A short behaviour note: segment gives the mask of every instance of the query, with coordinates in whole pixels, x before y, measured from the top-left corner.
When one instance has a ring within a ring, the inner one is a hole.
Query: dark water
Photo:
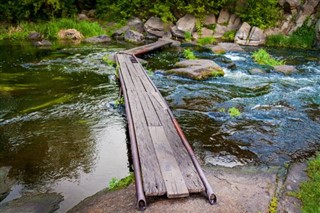
[[[15,183],[14,187],[10,194],[2,203],[28,193],[45,192],[59,192],[64,196],[64,200],[59,211],[64,212],[83,199],[106,187],[111,177],[122,178],[129,174],[127,151],[126,126],[123,115],[108,105],[117,99],[118,87],[115,80],[114,68],[106,66],[101,59],[106,53],[118,51],[116,46],[101,47],[89,46],[58,47],[48,50],[35,48],[26,43],[14,43],[0,42],[0,166],[11,166],[10,177]]]
[[[106,53],[115,52],[126,47],[118,45],[96,46],[59,46],[49,49],[38,49],[27,43],[15,43],[1,41],[0,46],[0,167],[5,166],[11,167],[10,177],[15,183],[12,192],[2,203],[9,201],[24,194],[40,192],[59,192],[65,197],[59,212],[65,212],[81,200],[106,187],[112,177],[121,178],[127,176],[129,169],[126,130],[126,123],[122,113],[109,104],[117,99],[119,89],[114,76],[115,69],[104,64],[101,59]],[[296,66],[299,72],[290,76],[279,74],[267,68],[268,73],[264,75],[250,75],[248,70],[259,66],[252,61],[251,54],[254,49],[247,48],[245,53],[229,53],[222,56],[217,56],[204,49],[194,48],[197,57],[211,59],[215,61],[224,68],[226,75],[222,78],[214,78],[200,82],[174,76],[165,76],[163,71],[173,66],[175,62],[183,59],[180,49],[173,49],[150,54],[143,57],[149,61],[148,69],[156,71],[152,78],[168,102],[196,153],[203,163],[217,165],[231,166],[247,164],[281,165],[286,162],[308,157],[320,148],[320,51],[310,51],[275,49],[267,50],[274,56]],[[242,115],[236,117],[229,116],[228,110],[233,107],[238,108]],[[232,61],[238,66],[235,70],[230,70],[225,67]]]

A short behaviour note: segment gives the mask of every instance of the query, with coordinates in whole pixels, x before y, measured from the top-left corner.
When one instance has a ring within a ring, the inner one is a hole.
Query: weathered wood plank
[[[170,198],[185,197],[189,195],[189,192],[186,185],[177,162],[174,156],[170,145],[162,126],[149,126],[149,129],[154,146],[156,151],[156,155],[158,159],[160,166],[161,172],[164,179],[167,192],[167,197]]]
[[[153,43],[141,46],[124,51],[124,53],[136,55],[140,55],[160,48],[171,44],[172,43],[171,41],[159,40],[158,41]]]
[[[126,84],[127,91],[129,102],[130,105],[132,117],[134,121],[134,126],[137,144],[138,144],[138,148],[140,160],[142,175],[144,189],[146,196],[158,196],[166,194],[166,189],[162,175],[161,175],[159,163],[155,157],[155,151],[149,131],[147,125],[145,115],[141,107],[135,87],[133,83],[123,55],[117,55],[120,66],[120,71],[124,79],[122,83]]]

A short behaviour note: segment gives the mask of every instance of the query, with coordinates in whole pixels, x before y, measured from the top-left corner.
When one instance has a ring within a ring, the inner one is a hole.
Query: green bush
[[[281,11],[279,7],[278,6],[278,0],[245,0],[245,1],[242,6],[237,7],[237,9],[236,13],[244,22],[248,22],[250,25],[260,27],[258,28],[264,29],[275,26],[277,22],[281,17]]]
[[[253,57],[254,61],[255,61],[259,64],[273,66],[282,65],[286,63],[284,61],[280,61],[275,59],[271,56],[268,54],[266,50],[261,48],[257,51],[253,53]]]
[[[287,36],[279,34],[280,35],[272,35],[267,37],[266,44],[268,46],[286,47],[301,48],[311,48],[313,45],[316,37],[315,32],[315,30],[313,26],[307,26],[306,21],[302,26],[295,31],[291,36]]]
[[[237,31],[236,30],[233,30],[229,31],[223,34],[222,39],[224,41],[233,42]]]
[[[183,53],[185,58],[191,60],[195,60],[196,58],[196,57],[192,51],[193,50],[187,49],[185,49]]]
[[[187,41],[191,41],[192,40],[192,36],[191,32],[187,32],[189,31],[185,32],[184,37],[185,35],[185,40]]]
[[[199,38],[197,41],[197,43],[201,46],[207,45],[208,44],[212,44],[216,42],[216,39],[213,37],[202,37],[204,38]]]

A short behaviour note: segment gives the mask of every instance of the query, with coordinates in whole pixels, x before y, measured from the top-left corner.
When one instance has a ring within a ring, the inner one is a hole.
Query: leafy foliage
[[[237,31],[235,30],[230,30],[232,31],[228,31],[223,34],[222,39],[224,41],[233,42]]]
[[[248,22],[251,25],[256,26],[262,29],[264,29],[275,26],[278,20],[280,19],[281,15],[280,8],[277,6],[278,0],[246,0],[243,5],[238,7],[236,13],[244,22]]]
[[[202,37],[204,38],[199,38],[197,41],[197,43],[201,46],[207,45],[208,44],[212,44],[216,42],[216,39],[213,37]]]
[[[275,59],[271,56],[270,56],[266,50],[261,48],[257,51],[253,53],[253,59],[259,64],[272,66],[283,65],[286,63],[284,61],[280,61]]]
[[[311,212],[320,212],[320,189],[319,191],[320,185],[320,153],[318,153],[316,157],[308,162],[307,175],[308,173],[309,180],[301,184],[297,196],[302,202],[302,212],[306,213]]]
[[[269,46],[285,47],[302,48],[311,48],[313,45],[316,37],[314,27],[312,26],[308,26],[305,22],[302,26],[295,31],[291,36],[287,36],[279,34],[280,35],[272,35],[268,37],[267,36],[266,45]]]
[[[241,113],[238,108],[234,107],[231,108],[230,107],[228,111],[230,116],[232,117],[236,117],[241,115]]]
[[[128,186],[132,183],[133,183],[135,179],[134,178],[134,174],[132,173],[130,173],[130,175],[124,178],[119,180],[115,178],[112,178],[109,183],[108,189],[111,191],[112,191],[124,188]]]
[[[192,51],[192,50],[189,49],[185,49],[183,53],[185,58],[186,58],[190,60],[195,60],[196,58],[196,57]]]
[[[186,31],[184,35],[185,37],[186,42],[187,41],[191,41],[192,40],[192,36],[191,32],[187,31]]]

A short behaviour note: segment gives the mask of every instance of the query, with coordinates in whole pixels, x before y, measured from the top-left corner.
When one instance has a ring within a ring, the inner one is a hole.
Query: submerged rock
[[[145,40],[145,39],[144,35],[138,32],[133,30],[130,30],[126,32],[124,36],[125,41],[129,41],[128,42],[140,44],[144,42]]]
[[[224,42],[220,43],[216,44],[218,45],[212,46],[206,46],[211,49],[211,51],[217,54],[223,54],[227,52],[242,52],[244,51],[238,44],[234,43],[227,43]]]
[[[63,196],[59,194],[55,193],[49,193],[45,194],[40,194],[32,196],[24,196],[20,198],[14,200],[0,205],[0,212],[7,213],[29,212],[36,213],[51,213],[59,209],[59,203],[63,200]]]
[[[101,36],[89,37],[91,38],[86,38],[84,41],[88,43],[106,43],[111,41],[111,38],[106,35],[99,35]]]
[[[43,40],[39,41],[34,41],[31,43],[35,46],[39,47],[48,46],[52,46],[52,43],[50,41],[46,40]]]
[[[294,66],[290,65],[280,65],[278,66],[274,66],[274,70],[277,72],[284,73],[282,74],[289,75],[293,73],[298,72],[298,71]]]
[[[7,176],[9,172],[10,168],[6,167],[1,167],[0,170],[0,201],[1,201],[6,198],[6,197],[9,193],[10,192],[10,188],[8,183]]]
[[[197,80],[203,80],[207,79],[211,77],[216,77],[223,76],[224,72],[222,68],[214,62],[210,60],[204,59],[199,59],[197,60],[188,60],[179,62],[174,65],[178,67],[168,71],[167,72],[169,73],[178,75],[186,77]]]
[[[64,40],[80,40],[84,37],[83,36],[80,32],[75,29],[69,29],[65,30],[60,30],[58,33],[58,38]]]
[[[266,72],[261,69],[257,68],[252,68],[254,69],[250,69],[249,72],[252,76],[253,75],[265,74]]]

